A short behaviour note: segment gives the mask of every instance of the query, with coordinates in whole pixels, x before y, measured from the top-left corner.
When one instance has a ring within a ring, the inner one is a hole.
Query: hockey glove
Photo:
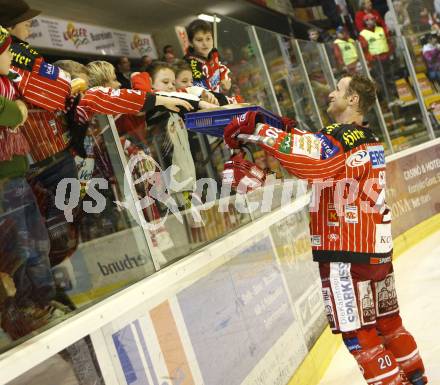
[[[237,139],[238,135],[243,134],[250,135],[254,133],[256,124],[259,123],[264,123],[264,118],[262,114],[257,112],[249,111],[234,118],[226,127],[224,131],[224,139],[229,148],[236,149],[240,147],[239,139]]]

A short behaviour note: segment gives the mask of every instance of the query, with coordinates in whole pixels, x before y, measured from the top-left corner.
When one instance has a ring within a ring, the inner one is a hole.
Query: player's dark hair
[[[370,79],[366,76],[361,74],[356,74],[348,76],[352,78],[351,79],[349,85],[346,92],[346,96],[349,96],[355,94],[359,95],[359,108],[360,112],[365,115],[375,102],[377,89],[375,83]]]
[[[193,21],[186,27],[187,34],[189,40],[191,43],[194,38],[195,34],[201,31],[207,33],[211,33],[212,35],[212,25],[208,22],[207,22],[203,20],[197,19]]]

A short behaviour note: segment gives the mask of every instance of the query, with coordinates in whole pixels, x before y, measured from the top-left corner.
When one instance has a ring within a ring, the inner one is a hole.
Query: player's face
[[[153,88],[157,91],[171,92],[176,90],[175,82],[176,84],[175,76],[174,72],[170,69],[166,68],[162,68],[164,69],[161,69],[155,74],[153,82]]]
[[[346,96],[346,92],[348,88],[351,78],[349,77],[343,77],[338,83],[336,89],[329,94],[328,99],[328,106],[327,111],[329,115],[336,119],[337,116],[347,109],[348,105],[348,100]]]
[[[213,48],[213,39],[212,34],[213,33],[209,32],[200,31],[195,34],[193,39],[191,43],[194,49],[195,53],[204,57],[207,58],[210,52]]]
[[[193,81],[192,72],[189,70],[184,70],[186,71],[181,71],[176,78],[176,87],[177,89],[190,87],[193,85]]]
[[[11,34],[11,35],[15,36],[21,40],[26,41],[28,38],[30,34],[31,20],[26,20],[28,21],[24,21],[17,24],[13,27],[9,29]]]
[[[4,50],[4,52],[0,54],[0,75],[7,75],[9,72],[10,67],[12,58],[12,55],[9,50],[9,46],[8,48]]]

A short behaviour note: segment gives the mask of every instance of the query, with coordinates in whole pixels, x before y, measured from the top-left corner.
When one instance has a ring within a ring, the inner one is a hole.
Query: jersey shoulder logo
[[[314,135],[320,140],[321,144],[321,159],[327,159],[332,157],[339,152],[339,148],[333,143],[332,143],[330,139],[321,132]]]
[[[294,135],[293,139],[292,154],[304,155],[311,158],[316,159],[321,159],[321,143],[320,139],[313,134],[306,134],[304,135]]]
[[[359,150],[348,157],[346,161],[347,166],[348,166],[353,168],[361,166],[369,162],[370,159],[368,151],[364,150]]]
[[[363,144],[369,143],[373,143],[377,142],[377,141],[373,133],[368,129],[357,126],[353,124],[343,124],[336,130],[331,133],[334,138],[340,142],[346,152],[347,152]]]
[[[321,132],[327,134],[331,134],[338,128],[342,126],[342,124],[340,124],[336,123],[336,124],[329,125],[325,127],[321,130]]]
[[[343,144],[347,147],[349,148],[353,148],[357,146],[360,141],[367,138],[365,132],[356,128],[351,128],[344,131],[342,135]]]
[[[376,146],[368,146],[367,149],[371,161],[372,167],[373,169],[384,168],[385,168],[385,154],[384,149],[382,145],[378,145]]]

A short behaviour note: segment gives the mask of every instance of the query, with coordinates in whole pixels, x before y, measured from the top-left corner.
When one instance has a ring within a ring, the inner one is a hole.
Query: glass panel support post
[[[424,102],[423,95],[419,84],[417,79],[417,75],[411,56],[406,39],[402,34],[401,30],[393,4],[393,0],[387,0],[388,7],[394,20],[396,27],[396,38],[400,43],[403,49],[404,58],[411,77],[412,77],[413,81],[414,88],[419,105],[425,125],[427,129],[430,139],[435,139],[435,135],[431,120],[428,111]]]
[[[301,51],[298,40],[292,38],[292,45],[296,56],[299,61],[300,67],[304,77],[306,85],[309,90],[309,94],[311,95],[312,102],[315,113],[318,118],[320,127],[317,129],[321,129],[324,125],[319,109],[316,98],[314,94],[310,79],[308,75],[304,60]]]
[[[373,107],[379,122],[380,128],[385,139],[385,141],[391,153],[394,153],[393,144],[392,146],[391,138],[388,131],[384,117],[382,111],[378,98],[376,96],[374,107]],[[368,76],[372,80],[374,80],[371,75],[369,70],[368,65],[361,46],[359,42],[360,41],[356,41],[356,46],[361,65],[363,70]]]
[[[271,102],[272,107],[275,111],[274,112],[282,117],[282,114],[276,95],[274,87],[272,83],[269,70],[266,63],[260,42],[258,38],[257,32],[255,26],[248,26],[248,33],[252,44],[256,49],[257,59],[264,74],[265,80],[266,78],[266,83],[269,89],[269,95]]]
[[[147,223],[144,217],[142,210],[140,209],[139,200],[135,187],[131,178],[131,173],[129,172],[129,168],[120,140],[114,120],[112,116],[107,115],[111,133],[124,171],[124,196],[127,186],[130,195],[126,198],[131,201],[128,204],[134,203],[135,210],[132,210],[132,214],[137,217],[134,218],[141,228],[143,233],[156,271],[161,269],[159,261],[165,259],[158,247],[154,247],[150,235],[147,230]]]
[[[324,65],[324,74],[327,80],[327,81],[331,86],[333,90],[336,89],[337,83],[335,78],[333,72],[330,61],[328,57],[328,56],[325,45],[322,43],[318,43],[318,48],[321,61]]]

